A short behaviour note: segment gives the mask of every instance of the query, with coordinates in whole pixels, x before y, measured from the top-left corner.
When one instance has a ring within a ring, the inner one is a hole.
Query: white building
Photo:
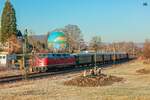
[[[0,52],[0,65],[3,66],[7,66],[8,58],[8,52]]]
[[[0,52],[0,67],[9,67],[10,65],[10,61],[15,60],[17,59],[17,55],[15,54],[11,54],[11,55],[7,52]]]

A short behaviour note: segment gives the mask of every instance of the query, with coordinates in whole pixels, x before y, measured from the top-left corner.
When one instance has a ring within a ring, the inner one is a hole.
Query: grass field
[[[16,75],[21,75],[22,73],[22,71],[10,69],[5,69],[7,70],[0,70],[0,78],[3,77]]]
[[[75,77],[80,75],[82,73],[79,73],[67,74],[55,77],[50,77],[45,79],[26,81],[2,85],[0,85],[0,99],[3,100],[150,100],[150,74],[144,74],[136,73],[136,70],[142,69],[143,68],[150,69],[150,65],[145,65],[141,62],[137,60],[131,62],[119,65],[114,66],[111,68],[106,68],[108,69],[101,71],[104,73],[110,75],[112,75],[124,78],[125,79],[121,82],[113,84],[114,85],[99,87],[85,87],[67,86],[63,85],[64,81],[69,80]]]

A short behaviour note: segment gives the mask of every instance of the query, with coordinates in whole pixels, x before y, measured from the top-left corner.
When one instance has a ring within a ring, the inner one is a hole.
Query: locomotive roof
[[[90,53],[72,53],[74,54],[68,53],[36,53],[39,54],[45,54],[49,55],[47,54],[52,55],[86,55],[89,54],[87,55],[100,54],[107,54],[105,55],[110,54],[127,54],[124,52],[96,52],[98,53],[90,52],[92,53],[88,52]]]
[[[93,52],[88,52],[90,53],[76,53],[73,55],[80,55],[93,54],[127,54],[124,52],[95,52],[97,53]]]

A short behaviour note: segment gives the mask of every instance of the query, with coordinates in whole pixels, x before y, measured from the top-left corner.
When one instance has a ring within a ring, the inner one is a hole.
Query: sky
[[[23,32],[26,28],[30,30],[31,30],[37,34],[44,34],[57,28],[62,28],[67,25],[70,24],[74,25],[78,25],[82,32],[84,37],[85,41],[89,42],[93,36],[101,36],[102,40],[102,42],[113,42],[124,41],[143,42],[150,37],[150,0],[10,0],[12,4],[16,11],[17,22],[18,28],[19,29]],[[2,14],[2,10],[4,6],[5,0],[0,0],[0,14]],[[149,6],[143,6],[143,2],[147,2]]]

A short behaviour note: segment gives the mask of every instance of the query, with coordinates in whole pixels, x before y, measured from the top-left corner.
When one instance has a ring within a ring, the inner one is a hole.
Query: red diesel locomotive
[[[32,71],[39,71],[44,72],[49,69],[54,68],[58,68],[71,66],[75,65],[76,61],[75,62],[75,57],[73,55],[67,54],[38,54],[36,55],[35,55],[33,60],[32,61]]]

